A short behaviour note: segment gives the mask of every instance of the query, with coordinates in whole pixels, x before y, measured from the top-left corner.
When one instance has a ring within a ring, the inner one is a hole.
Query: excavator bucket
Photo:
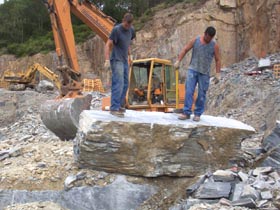
[[[75,138],[78,129],[79,117],[82,111],[90,109],[90,107],[92,96],[90,95],[76,98],[67,98],[55,100],[49,100],[42,104],[40,112],[41,118],[46,127],[62,140],[70,140]]]

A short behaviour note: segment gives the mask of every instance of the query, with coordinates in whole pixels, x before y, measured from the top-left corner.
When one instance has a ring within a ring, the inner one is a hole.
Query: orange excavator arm
[[[106,42],[115,24],[115,20],[112,18],[106,15],[97,7],[87,0],[44,0],[44,2],[47,6],[49,11],[52,27],[54,39],[56,50],[60,63],[58,69],[61,73],[63,80],[62,82],[63,86],[61,96],[64,97],[75,97],[82,88],[81,83],[81,71],[79,67],[77,55],[73,30],[71,19],[71,13],[75,15],[79,19],[85,23],[86,25]],[[66,66],[62,64],[64,59],[66,62]]]
[[[76,135],[80,114],[83,110],[90,109],[91,101],[91,95],[84,96],[82,93],[83,88],[81,74],[82,72],[79,67],[71,18],[71,14],[73,14],[87,25],[92,30],[106,42],[112,29],[114,28],[115,22],[111,17],[107,16],[88,0],[43,0],[47,7],[49,12],[51,21],[56,50],[60,62],[57,69],[60,73],[62,79],[61,83],[60,96],[55,100],[49,100],[45,103],[41,105],[41,110],[40,112],[41,118],[46,127],[54,133],[60,138],[64,140],[73,139]],[[67,65],[63,65],[65,60]]]

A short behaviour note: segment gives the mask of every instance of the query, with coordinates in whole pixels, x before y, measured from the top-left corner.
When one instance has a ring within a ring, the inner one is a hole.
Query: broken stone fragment
[[[272,132],[269,136],[265,138],[262,145],[264,149],[267,153],[268,157],[264,159],[263,163],[262,161],[262,166],[269,166],[273,167],[278,168],[280,167],[280,121],[276,121],[276,126]]]
[[[86,178],[86,172],[82,172],[82,171],[80,172],[75,175],[69,175],[65,180],[64,185],[64,189],[67,190],[72,189],[70,188],[74,187],[74,183],[79,180],[82,180]]]
[[[20,204],[14,204],[6,207],[4,210],[37,210],[68,210],[68,208],[63,208],[59,205],[55,203],[53,203],[49,201],[45,202],[36,202]]]
[[[45,80],[41,80],[36,88],[37,91],[40,92],[53,91],[54,89],[54,84],[52,82]]]
[[[178,120],[176,114],[167,113],[127,111],[124,118],[113,117],[109,112],[89,110],[91,111],[85,111],[80,115],[79,130],[74,143],[74,154],[79,167],[109,172],[150,177],[155,177],[164,175],[175,176],[194,176],[202,172],[209,168],[228,167],[230,160],[239,155],[241,139],[253,133],[253,128],[238,121],[225,118],[208,116],[202,116],[201,121],[197,123],[190,120],[184,121]],[[202,140],[205,146],[200,145]]]
[[[40,168],[46,168],[46,163],[42,162],[41,162],[37,164],[37,167]]]
[[[257,207],[260,208],[264,207],[268,202],[268,200],[262,200],[257,202]]]
[[[243,187],[244,189],[245,184],[241,182],[242,183],[238,183],[234,185],[233,192],[231,200],[234,201],[240,200],[242,192],[243,192]]]
[[[186,189],[187,196],[189,196],[193,194],[205,181],[205,180],[211,176],[213,175],[209,172],[205,174],[198,179],[198,181],[195,181],[197,182],[193,184]]]
[[[251,198],[245,198],[243,199],[239,199],[241,200],[234,201],[231,203],[233,207],[234,206],[238,206],[252,208],[256,208],[256,204],[254,200]]]
[[[279,176],[278,172],[275,171],[275,172],[270,173],[269,176],[273,178],[275,181],[279,181],[280,180],[280,176]]]
[[[231,185],[230,183],[216,182],[207,182],[201,185],[201,186],[195,194],[194,198],[205,199],[212,199],[225,198],[229,198],[229,196],[231,192]]]
[[[245,185],[243,188],[243,192],[241,194],[241,199],[248,198],[252,198],[254,200],[260,200],[260,193],[252,187],[249,185]]]
[[[5,154],[1,156],[0,157],[0,161],[4,160],[8,158],[9,158],[9,154]]]
[[[229,200],[225,198],[222,198],[219,200],[219,204],[227,206],[231,206],[232,205],[230,200]]]
[[[259,175],[256,179],[254,183],[252,183],[252,186],[257,189],[262,190],[266,190],[271,188],[270,180],[268,183],[265,179],[264,179],[262,175]]]
[[[236,174],[231,171],[227,170],[218,170],[214,172],[213,175],[213,179],[216,181],[229,182],[234,180],[236,176]]]
[[[10,157],[17,157],[21,155],[22,153],[22,148],[13,148],[9,150],[9,153]]]
[[[261,174],[267,174],[273,171],[272,167],[259,167],[253,170],[253,175],[255,176],[259,176]]]
[[[270,200],[274,197],[273,196],[270,191],[263,191],[265,192],[261,192],[261,198],[264,200]]]
[[[248,180],[248,175],[245,173],[241,171],[237,173],[239,174],[238,175],[242,181],[243,182],[247,182]]]
[[[77,182],[77,177],[74,175],[69,175],[65,180],[64,185],[64,189],[67,190],[71,189],[73,186],[73,184],[76,180]]]
[[[236,8],[237,7],[236,0],[220,0],[219,3],[222,8]]]
[[[9,150],[2,150],[4,151],[0,151],[0,161],[4,160],[9,157]]]
[[[8,150],[0,151],[0,161],[4,160],[10,157],[17,157],[21,155],[22,153],[22,148],[16,147],[17,148],[12,148]]]

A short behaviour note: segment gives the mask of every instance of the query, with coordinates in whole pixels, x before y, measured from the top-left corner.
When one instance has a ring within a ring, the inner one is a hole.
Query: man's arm
[[[219,82],[221,79],[221,59],[219,47],[216,43],[215,48],[215,57],[216,69],[214,81],[215,84],[219,83]]]
[[[185,45],[185,46],[179,55],[178,60],[180,63],[181,61],[187,53],[188,51],[189,53],[190,49],[192,49],[196,39],[194,39],[192,40]]]
[[[105,46],[105,59],[104,68],[105,70],[109,70],[110,68],[110,53],[113,47],[113,41],[110,39],[109,38]]]
[[[221,59],[219,47],[216,43],[215,48],[215,57],[216,69],[216,73],[220,73],[221,71]]]
[[[109,39],[108,40],[105,46],[105,60],[109,60],[110,58],[110,53],[113,47],[113,40]]]
[[[131,65],[132,63],[132,57],[131,52],[131,48],[129,45],[128,52],[128,64]]]
[[[188,51],[193,48],[194,44],[196,39],[191,40],[189,43],[186,44],[182,51],[181,51],[177,60],[174,64],[175,69],[178,69],[180,65],[180,63]]]
[[[131,54],[131,47],[129,45],[128,50],[128,58]]]

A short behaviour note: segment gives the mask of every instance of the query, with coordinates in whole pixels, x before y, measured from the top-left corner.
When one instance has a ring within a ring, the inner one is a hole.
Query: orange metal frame
[[[105,43],[108,39],[109,35],[115,24],[115,21],[110,17],[106,15],[101,11],[94,5],[87,1],[83,1],[83,3],[79,3],[79,0],[48,0],[48,6],[50,13],[50,17],[52,25],[53,34],[56,48],[56,52],[61,62],[63,53],[67,61],[68,66],[72,69],[77,73],[80,73],[76,50],[75,46],[75,42],[72,24],[71,19],[71,12],[78,18],[82,21],[102,38]]]

